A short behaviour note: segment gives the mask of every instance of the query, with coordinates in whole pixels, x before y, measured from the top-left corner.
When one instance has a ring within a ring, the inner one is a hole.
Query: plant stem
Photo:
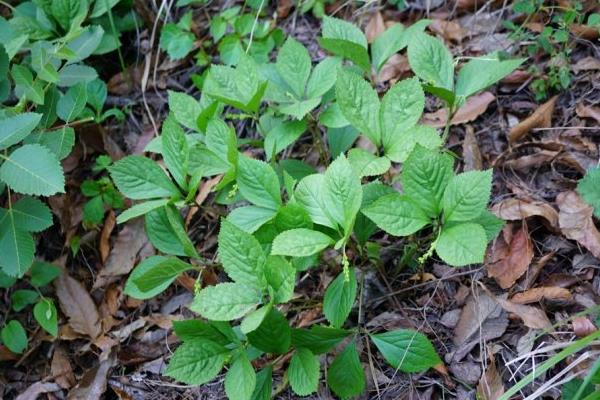
[[[444,147],[448,139],[451,123],[456,111],[454,106],[449,106],[448,109],[448,116],[444,129],[442,136],[442,147]]]

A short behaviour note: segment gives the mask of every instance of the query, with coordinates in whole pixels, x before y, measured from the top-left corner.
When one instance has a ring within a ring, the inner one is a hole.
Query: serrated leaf
[[[285,121],[275,126],[267,132],[264,142],[265,153],[267,161],[271,160],[276,155],[295,142],[306,130],[306,121]]]
[[[302,228],[311,229],[313,228],[313,223],[307,211],[300,205],[296,203],[289,203],[279,209],[274,221],[276,228],[281,232],[292,229]]]
[[[487,243],[487,238],[486,233],[482,226],[475,223],[468,222],[450,226],[443,228],[435,248],[438,255],[449,265],[459,267],[483,262]]]
[[[45,147],[35,144],[28,144],[18,148],[7,157],[1,156],[5,161],[0,167],[0,179],[17,192],[25,194],[35,195],[50,196],[57,193],[64,193],[64,177],[62,169],[56,157]]]
[[[323,304],[323,313],[333,327],[338,328],[343,325],[351,311],[357,294],[357,283],[355,273],[353,268],[349,268],[347,272],[343,271],[330,283],[325,293]]]
[[[296,257],[303,257],[312,255],[317,253],[334,243],[333,239],[327,235],[318,231],[302,228],[298,228],[285,231],[281,233],[274,239],[271,251],[271,255],[280,255]]]
[[[261,324],[272,309],[272,304],[270,303],[253,311],[244,317],[240,325],[240,331],[245,334],[247,334],[257,329]]]
[[[308,349],[301,348],[296,351],[291,359],[287,373],[292,390],[299,396],[306,396],[317,391],[320,372],[320,366],[318,358]]]
[[[40,232],[51,226],[53,222],[50,209],[43,202],[36,198],[25,196],[15,203],[12,209],[8,211],[12,216],[15,225],[18,229],[30,232]]]
[[[27,137],[37,126],[41,120],[42,114],[27,112],[0,120],[0,150],[5,149],[19,142]]]
[[[138,264],[133,270],[127,280],[124,290],[125,294],[136,299],[143,300],[151,298],[163,292],[175,280],[177,276],[173,276],[172,278],[165,280],[160,284],[155,286],[150,290],[141,290],[136,281],[150,271],[155,269],[159,265],[168,262],[169,258],[164,256],[150,256]]]
[[[76,120],[83,111],[87,102],[87,89],[85,83],[78,83],[68,89],[66,93],[58,100],[56,112],[58,116],[67,123]]]
[[[306,94],[307,98],[317,98],[324,95],[335,85],[338,69],[341,64],[341,60],[337,58],[327,57],[317,64],[311,74],[306,89]]]
[[[209,286],[201,290],[195,297],[193,302],[189,308],[193,311],[210,320],[217,321],[230,321],[241,317],[245,315],[255,307],[261,299],[261,295],[252,288],[240,283],[221,283],[215,286]]]
[[[55,337],[58,335],[57,311],[53,301],[47,298],[43,298],[34,306],[33,313],[34,317],[43,329],[51,335]]]
[[[61,87],[71,87],[83,82],[88,83],[98,78],[98,74],[94,68],[85,65],[75,64],[69,64],[60,69],[58,73],[58,80],[57,85]]]
[[[417,145],[418,145],[431,150],[438,150],[442,145],[442,141],[440,136],[436,129],[430,126],[424,125],[415,125],[407,130],[389,138],[390,141],[385,149],[385,155],[391,160],[395,162],[404,162]]]
[[[172,91],[168,90],[168,102],[170,111],[174,114],[175,118],[179,123],[188,128],[197,131],[198,129],[197,121],[199,116],[202,111],[202,108],[199,102],[191,96],[185,93]]]
[[[68,62],[73,63],[78,62],[87,58],[94,53],[101,43],[105,33],[102,27],[98,25],[90,25],[92,26],[85,27],[83,31],[80,35],[68,42],[67,47],[71,52],[75,54],[75,57],[69,59]]]
[[[311,59],[307,49],[300,43],[291,37],[289,37],[279,51],[275,65],[281,77],[293,91],[296,96],[300,99],[304,96],[305,88],[309,78],[311,70]]]
[[[341,155],[329,165],[326,171],[324,180],[325,186],[322,196],[324,206],[332,220],[342,227],[346,236],[350,234],[357,214],[360,208],[362,200],[362,189],[359,176],[354,171],[345,156]]]
[[[256,384],[255,389],[251,397],[251,400],[271,400],[272,390],[272,366],[267,364],[257,375],[256,380]]]
[[[43,81],[34,81],[32,73],[27,67],[16,64],[14,64],[11,69],[11,75],[15,83],[15,92],[22,94],[35,103],[40,105],[44,105],[44,98]],[[28,38],[25,35],[25,40]]]
[[[27,347],[27,343],[28,341],[26,332],[20,322],[15,320],[11,320],[4,326],[0,332],[0,339],[2,339],[2,343],[11,351],[18,354],[22,353]]]
[[[171,60],[178,60],[183,58],[188,55],[193,48],[195,38],[194,34],[182,29],[177,24],[169,23],[163,26],[161,30],[159,43],[161,48],[167,52]]]
[[[313,174],[302,178],[296,187],[294,195],[295,200],[308,212],[313,222],[317,224],[333,228],[335,225],[325,208],[323,196],[323,191],[325,187],[325,176],[321,174]]]
[[[149,212],[144,216],[145,230],[152,245],[162,252],[168,254],[182,256],[186,256],[186,252],[183,245],[179,239],[169,220],[166,209],[166,207],[160,207]]]
[[[430,219],[424,211],[406,196],[398,193],[393,193],[380,198],[368,206],[364,207],[361,212],[378,226],[382,230],[395,236],[406,236],[416,232],[431,222]]]
[[[279,181],[275,172],[271,166],[261,161],[242,156],[238,159],[238,172],[237,181],[241,194],[249,201],[255,205],[276,210],[281,206],[281,198]]]
[[[199,339],[185,342],[179,346],[171,358],[168,366],[165,372],[166,375],[184,383],[194,385],[200,385],[209,381],[215,378],[221,370],[225,362],[229,350],[221,345],[206,339]]]
[[[128,156],[116,162],[113,166],[109,167],[110,174],[119,191],[129,198],[136,200],[140,200],[164,197],[170,197],[179,195],[179,191],[166,174],[155,162],[146,157],[134,155],[135,156]]]
[[[237,356],[226,374],[224,383],[226,395],[227,394],[229,400],[250,400],[256,385],[256,374],[252,365],[243,351]]]
[[[501,231],[505,224],[504,220],[499,218],[488,210],[484,210],[481,215],[469,222],[472,222],[482,226],[485,230],[487,241],[489,242],[496,238]]]
[[[359,28],[348,22],[341,19],[326,16],[323,18],[322,31],[322,38],[319,39],[319,43],[324,49],[329,51],[336,55],[350,60],[364,70],[368,71],[370,67],[369,57],[367,50],[367,41],[365,36]]]
[[[35,244],[31,234],[20,229],[15,224],[15,220],[9,217],[7,221],[3,221],[4,226],[1,227],[0,234],[0,254],[3,254],[0,258],[0,270],[7,275],[15,277],[19,277],[23,276],[32,263],[34,258]]]
[[[318,106],[321,102],[321,98],[314,98],[306,100],[300,101],[296,101],[292,103],[282,104],[277,107],[277,110],[283,114],[289,115],[293,117],[297,120],[301,120],[311,111]]]
[[[155,290],[164,286],[167,282],[172,283],[181,273],[194,269],[193,265],[184,262],[174,257],[163,259],[150,267],[133,280],[135,286],[145,293]]]
[[[272,209],[254,206],[247,206],[239,207],[230,212],[226,219],[239,228],[248,233],[253,233],[266,223],[273,219],[276,215],[276,211]]]
[[[296,329],[292,329],[292,345],[297,348],[306,348],[315,354],[320,354],[328,352],[332,349],[345,338],[351,334],[351,331],[336,328],[313,325],[310,329],[304,328]]]
[[[377,334],[371,334],[370,337],[387,362],[393,367],[403,372],[422,372],[438,364],[442,363],[432,344],[425,335],[416,331],[402,329],[398,330]]]
[[[480,215],[485,208],[490,198],[492,177],[492,169],[484,171],[469,171],[455,176],[451,179],[446,188],[442,200],[442,205],[444,212],[445,221],[468,221]]]
[[[214,152],[208,149],[205,145],[198,143],[190,148],[189,159],[189,170],[191,175],[199,173],[203,176],[212,176],[224,173],[226,173],[231,167],[230,163],[222,158]]]
[[[186,178],[188,170],[189,149],[187,140],[183,131],[173,117],[170,116],[164,121],[161,133],[163,149],[162,153],[164,161],[169,171],[179,186],[185,190],[187,186]]]
[[[360,177],[381,175],[388,171],[391,165],[390,160],[386,157],[379,157],[361,148],[353,148],[348,153],[348,160],[352,167],[356,175]]]
[[[408,58],[411,68],[417,76],[427,84],[445,89],[449,91],[453,91],[454,83],[454,68],[452,55],[440,40],[424,33],[415,34],[408,45]]]
[[[421,117],[425,103],[425,95],[421,86],[417,78],[403,80],[393,85],[385,94],[381,102],[381,142],[386,150],[394,143],[393,137],[402,134],[415,125]]]
[[[492,85],[511,73],[523,63],[526,59],[501,60],[498,53],[492,53],[479,57],[470,59],[460,70],[457,78],[456,89],[456,95],[466,98]]]
[[[58,159],[62,160],[69,155],[75,143],[75,132],[72,127],[64,126],[58,129],[44,132],[35,132],[27,137],[24,141],[24,143],[31,144],[39,144],[48,148],[51,152],[55,154]]]
[[[165,209],[166,215],[172,230],[180,243],[181,243],[183,249],[186,256],[192,258],[199,258],[199,256],[194,245],[188,235],[185,227],[183,219],[179,210],[172,205],[168,205],[163,209]]]
[[[275,354],[283,354],[287,352],[291,343],[291,330],[288,322],[286,318],[281,312],[273,307],[257,329],[247,334],[248,339],[251,345],[265,352]]]
[[[351,341],[344,349],[333,361],[328,368],[327,379],[327,383],[334,393],[343,399],[355,397],[364,392],[366,385],[366,380],[364,371],[362,367],[355,343]]]
[[[293,297],[296,278],[296,269],[286,260],[282,257],[274,256],[268,256],[265,268],[265,276],[267,283],[272,291],[272,300],[275,304],[279,304],[287,302]]]
[[[427,149],[417,144],[404,163],[401,177],[404,193],[430,217],[435,218],[441,213],[441,202],[446,188],[453,175],[453,159],[450,155]]]

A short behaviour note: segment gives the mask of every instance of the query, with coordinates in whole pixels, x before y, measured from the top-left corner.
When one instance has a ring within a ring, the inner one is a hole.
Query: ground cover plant
[[[577,25],[596,32],[598,5],[583,3],[549,5],[523,1],[508,5],[435,5],[435,12],[412,3],[267,2],[263,1],[216,3],[183,0],[153,4],[138,1],[98,0],[2,4],[0,70],[3,105],[0,121],[0,277],[1,297],[0,366],[6,373],[6,396],[88,398],[149,398],[154,396],[244,399],[297,398],[537,398],[596,399],[599,382],[597,278],[600,236],[594,222],[598,212],[598,156],[591,121],[600,119],[591,88],[600,69],[592,36],[583,43]],[[569,84],[540,83],[540,51],[562,60],[556,74],[569,74]],[[552,33],[524,34],[544,18],[553,18]],[[533,102],[568,87],[572,91],[538,106]],[[477,25],[483,14],[494,21],[494,40],[489,40],[490,21]],[[563,109],[563,120],[552,119],[557,107]],[[565,44],[558,55],[552,41]],[[32,373],[22,371],[33,360]]]

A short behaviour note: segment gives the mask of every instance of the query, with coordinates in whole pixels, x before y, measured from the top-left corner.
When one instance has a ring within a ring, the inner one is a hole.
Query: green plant
[[[191,52],[194,46],[195,36],[192,32],[190,32],[192,20],[192,12],[188,11],[177,23],[168,23],[163,26],[161,30],[159,45],[161,49],[165,50],[171,59],[175,60],[183,58]]]
[[[599,218],[600,214],[600,167],[595,167],[588,170],[583,178],[577,183],[577,191],[586,203],[592,206],[594,210],[594,215]]]
[[[124,207],[124,200],[123,196],[116,188],[108,176],[101,176],[95,179],[88,179],[83,182],[80,189],[82,194],[90,199],[85,204],[83,210],[83,223],[88,227],[92,227],[101,224],[104,219],[105,212],[107,207],[116,210],[118,210]],[[112,163],[112,161],[109,156],[104,155],[98,157],[92,169],[92,173],[96,175],[105,172]]]

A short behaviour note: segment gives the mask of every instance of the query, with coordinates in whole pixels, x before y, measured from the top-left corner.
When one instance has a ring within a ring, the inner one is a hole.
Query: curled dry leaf
[[[555,96],[539,107],[538,107],[536,111],[511,129],[508,134],[508,139],[511,144],[519,140],[529,133],[533,128],[546,128],[551,126],[551,122],[552,116],[558,97],[559,96]]]
[[[573,318],[572,323],[573,330],[575,334],[579,337],[584,337],[596,331],[597,329],[593,322],[587,317],[580,316]]]
[[[596,120],[596,122],[600,122],[600,107],[595,107],[590,105],[586,105],[582,103],[578,103],[576,107],[576,112],[579,117],[586,118],[590,118]]]
[[[100,362],[100,364],[93,368],[87,370],[75,388],[70,391],[67,397],[67,400],[100,400],[107,388],[108,374],[116,362],[116,356],[112,354]]]
[[[289,14],[294,4],[295,3],[291,0],[281,0],[277,2],[277,14],[278,18],[282,19],[286,18]]]
[[[464,166],[463,171],[482,170],[483,168],[483,164],[481,152],[474,131],[473,127],[471,125],[467,125],[465,131],[465,137],[463,143],[463,152]]]
[[[567,289],[559,287],[537,287],[516,294],[510,299],[513,303],[522,304],[528,304],[538,302],[542,300],[569,301],[573,299],[571,292]]]
[[[104,264],[110,252],[110,236],[116,224],[116,217],[114,211],[110,210],[107,215],[101,233],[99,245],[99,249],[102,263]]]
[[[586,25],[576,24],[571,24],[570,29],[571,33],[575,36],[588,40],[593,41],[597,39],[600,35],[600,30],[596,27]]]
[[[456,21],[449,21],[438,19],[434,19],[428,27],[431,31],[441,36],[448,41],[456,43],[460,43],[465,38],[467,34],[467,30],[461,27],[461,25]]]
[[[452,119],[451,124],[454,125],[458,125],[473,121],[486,111],[490,103],[495,100],[495,96],[490,92],[484,92],[471,97],[461,106]],[[443,127],[446,123],[448,112],[446,108],[444,108],[432,113],[427,113],[423,115],[422,123],[435,127]]]
[[[505,392],[502,378],[497,370],[495,361],[493,356],[490,356],[490,362],[485,372],[481,377],[477,389],[478,398],[485,400],[496,400]]]
[[[496,204],[492,207],[492,212],[497,216],[502,219],[510,221],[520,221],[535,216],[543,217],[553,228],[558,228],[558,212],[548,203],[543,201],[519,199],[520,198],[508,198]]]
[[[59,301],[60,307],[64,313],[69,319],[69,324],[74,331],[88,336],[95,340],[101,333],[101,326],[100,317],[96,306],[91,297],[83,285],[74,279],[64,270],[54,282],[56,289],[56,293]]]
[[[512,287],[515,283],[527,270],[533,258],[533,248],[526,225],[524,223],[520,228],[510,224],[504,228],[502,233],[494,243],[490,249],[488,255],[488,260],[486,264],[486,268],[489,276],[494,278],[499,285],[504,289]]]
[[[594,257],[600,258],[600,233],[593,223],[593,208],[585,203],[575,191],[568,191],[559,194],[555,200],[559,208],[559,226],[561,231],[568,239],[575,240],[591,252]]]
[[[600,70],[600,59],[593,57],[585,57],[580,60],[576,63],[571,66],[571,68],[576,74],[582,71],[591,71]]]
[[[384,22],[382,14],[377,10],[371,17],[365,29],[365,35],[367,39],[368,43],[372,43],[375,39],[378,36],[386,30],[385,22]]]
[[[527,327],[535,329],[550,329],[552,324],[543,310],[532,306],[517,304],[505,299],[496,296],[496,300],[504,310],[517,316],[522,320]]]

